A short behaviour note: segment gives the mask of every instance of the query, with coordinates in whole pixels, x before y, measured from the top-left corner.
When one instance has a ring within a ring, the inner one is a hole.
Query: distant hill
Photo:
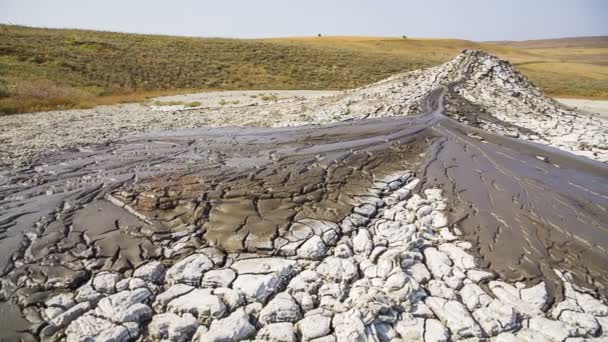
[[[425,39],[386,37],[308,37],[265,39],[230,39],[161,36],[66,29],[48,29],[0,25],[0,114],[79,107],[130,101],[141,101],[151,96],[197,91],[231,89],[346,89],[368,84],[398,73],[436,65],[448,60],[464,49],[471,48],[485,50],[511,61],[544,90],[553,95],[608,98],[608,72],[605,65],[607,48],[572,49],[568,48],[546,49],[519,48],[503,43],[481,43],[452,39]]]
[[[529,40],[521,41],[504,41],[488,42],[493,44],[507,45],[512,47],[529,49],[540,48],[608,48],[608,36],[592,36],[588,37],[571,37],[552,39]]]

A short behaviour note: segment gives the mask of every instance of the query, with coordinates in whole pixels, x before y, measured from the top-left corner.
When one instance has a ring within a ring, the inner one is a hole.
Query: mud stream
[[[451,219],[473,244],[480,261],[507,280],[535,282],[545,278],[552,295],[559,300],[562,295],[561,283],[552,270],[557,268],[572,272],[577,283],[608,296],[608,166],[542,145],[487,133],[442,115],[447,88],[438,88],[427,97],[425,112],[419,116],[350,121],[327,125],[286,128],[213,128],[142,134],[106,144],[60,151],[37,157],[29,166],[0,172],[0,262],[2,281],[2,320],[22,329],[23,320],[11,305],[18,305],[26,316],[36,315],[26,307],[42,302],[61,289],[77,287],[91,277],[91,270],[115,270],[129,275],[135,266],[149,259],[175,259],[209,243],[229,252],[274,253],[273,239],[283,234],[297,219],[308,218],[339,222],[356,206],[373,179],[407,169],[417,170],[422,182],[418,187],[440,186],[451,203]],[[196,233],[199,238],[182,244],[180,237]]]

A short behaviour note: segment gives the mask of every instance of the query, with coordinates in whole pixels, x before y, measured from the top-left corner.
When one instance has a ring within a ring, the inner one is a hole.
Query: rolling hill
[[[0,25],[0,112],[5,114],[89,106],[121,102],[140,101],[152,96],[196,91],[232,89],[347,89],[374,82],[394,74],[436,65],[448,60],[462,50],[469,48],[485,50],[507,59],[516,65],[533,81],[551,95],[593,98],[608,98],[608,48],[603,46],[583,47],[520,47],[513,43],[481,43],[450,39],[424,39],[376,37],[312,37],[261,39],[231,39],[160,36],[66,29],[48,29]]]

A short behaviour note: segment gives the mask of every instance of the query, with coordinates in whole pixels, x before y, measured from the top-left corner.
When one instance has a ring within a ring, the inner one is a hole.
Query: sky
[[[279,0],[198,0],[0,0],[0,22],[28,26],[62,28],[78,28],[124,32],[193,36],[247,38],[328,35],[401,36],[439,38],[458,38],[478,41],[499,40],[518,40],[582,36],[608,35],[608,0],[509,0],[505,1],[481,0],[422,0],[416,1],[400,0],[311,0],[301,1]]]

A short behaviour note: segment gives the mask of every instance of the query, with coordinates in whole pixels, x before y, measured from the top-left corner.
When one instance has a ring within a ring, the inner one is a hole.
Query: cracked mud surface
[[[544,97],[507,65],[489,56],[469,51],[440,67],[397,76],[380,83],[327,98],[281,102],[272,106],[282,117],[255,117],[271,107],[251,106],[249,120],[263,120],[263,125],[296,125],[282,128],[201,128],[133,135],[97,144],[79,132],[71,148],[41,153],[24,165],[0,170],[0,244],[2,337],[8,340],[197,341],[251,340],[278,341],[336,341],[558,340],[608,337],[608,270],[605,266],[608,259],[608,168],[605,163],[606,123],[591,114],[571,111]],[[222,109],[221,119],[239,114],[233,109]],[[544,119],[533,119],[535,109]],[[300,125],[307,121],[325,125]]]

